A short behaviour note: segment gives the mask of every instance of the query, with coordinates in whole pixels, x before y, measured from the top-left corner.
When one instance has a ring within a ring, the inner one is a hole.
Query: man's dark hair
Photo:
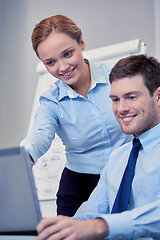
[[[160,62],[156,59],[153,57],[148,57],[145,55],[133,55],[122,59],[118,61],[112,69],[110,74],[109,77],[110,83],[112,83],[115,79],[119,79],[123,78],[130,77],[137,75],[142,75],[142,78],[143,76],[145,86],[147,87],[149,91],[151,96],[152,96],[154,92],[160,85]]]

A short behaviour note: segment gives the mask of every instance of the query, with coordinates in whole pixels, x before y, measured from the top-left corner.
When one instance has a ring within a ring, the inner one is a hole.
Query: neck
[[[85,62],[84,65],[83,73],[81,74],[80,78],[77,83],[71,86],[71,88],[75,90],[78,94],[80,94],[85,97],[87,98],[87,94],[91,84],[91,77],[89,64]]]

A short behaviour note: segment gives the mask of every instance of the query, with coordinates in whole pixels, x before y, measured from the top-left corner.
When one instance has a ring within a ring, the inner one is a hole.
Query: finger
[[[40,240],[48,238],[49,238],[51,235],[53,239],[62,239],[66,237],[67,233],[68,232],[71,233],[71,230],[70,232],[68,231],[70,229],[70,221],[71,223],[75,220],[71,220],[70,218],[63,216],[57,216],[57,217],[46,219],[41,221],[39,225],[37,226],[38,234],[37,240]],[[67,232],[66,230],[67,229],[68,229]]]
[[[43,232],[43,228],[44,229],[50,225],[54,224],[53,225],[56,223],[56,219],[55,218],[57,217],[52,217],[54,218],[43,218],[37,226],[37,231],[39,234],[42,230]]]
[[[53,233],[53,231],[52,233],[53,229],[49,229],[51,230],[50,232],[50,236],[48,236],[48,240],[63,240],[61,239],[65,240],[71,238],[72,240],[72,237],[71,237],[73,233],[72,234],[73,230],[71,227],[67,227],[62,229],[60,229],[56,232]],[[49,231],[48,232],[49,234]]]

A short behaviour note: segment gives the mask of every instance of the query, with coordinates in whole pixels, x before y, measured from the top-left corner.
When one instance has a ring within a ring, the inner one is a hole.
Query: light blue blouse
[[[77,172],[84,173],[99,174],[102,169],[108,160],[110,154],[114,149],[127,142],[132,138],[123,133],[112,111],[112,103],[109,97],[110,92],[109,75],[109,70],[106,64],[98,65],[94,65],[90,62],[91,78],[91,85],[86,98],[79,94],[64,82],[61,80],[56,81],[56,89],[48,91],[40,97],[40,105],[35,116],[34,124],[30,135],[25,139],[21,143],[31,155],[35,161],[47,151],[52,141],[57,133],[65,146],[66,156],[67,160],[66,167]]]
[[[143,148],[140,150],[135,171],[135,176],[133,180],[132,189],[131,205],[130,210],[117,214],[110,214],[123,174],[126,167],[132,144],[128,143],[119,148],[111,153],[108,163],[102,171],[100,180],[97,186],[91,195],[88,201],[81,205],[81,206],[74,217],[76,219],[89,219],[97,217],[103,218],[109,224],[110,239],[114,240],[121,239],[135,239],[141,237],[152,237],[155,239],[160,239],[160,123],[158,125],[139,136]]]

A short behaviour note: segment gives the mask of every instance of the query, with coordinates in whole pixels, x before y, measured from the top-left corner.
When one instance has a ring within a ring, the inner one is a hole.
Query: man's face
[[[147,88],[144,84],[142,75],[141,74],[133,76],[114,80],[111,85],[111,91],[110,96],[112,100],[113,111],[118,121],[119,122],[124,133],[129,134],[133,134],[136,136],[138,136],[144,132],[158,124],[160,121],[160,105],[159,87],[154,93],[151,97]]]

